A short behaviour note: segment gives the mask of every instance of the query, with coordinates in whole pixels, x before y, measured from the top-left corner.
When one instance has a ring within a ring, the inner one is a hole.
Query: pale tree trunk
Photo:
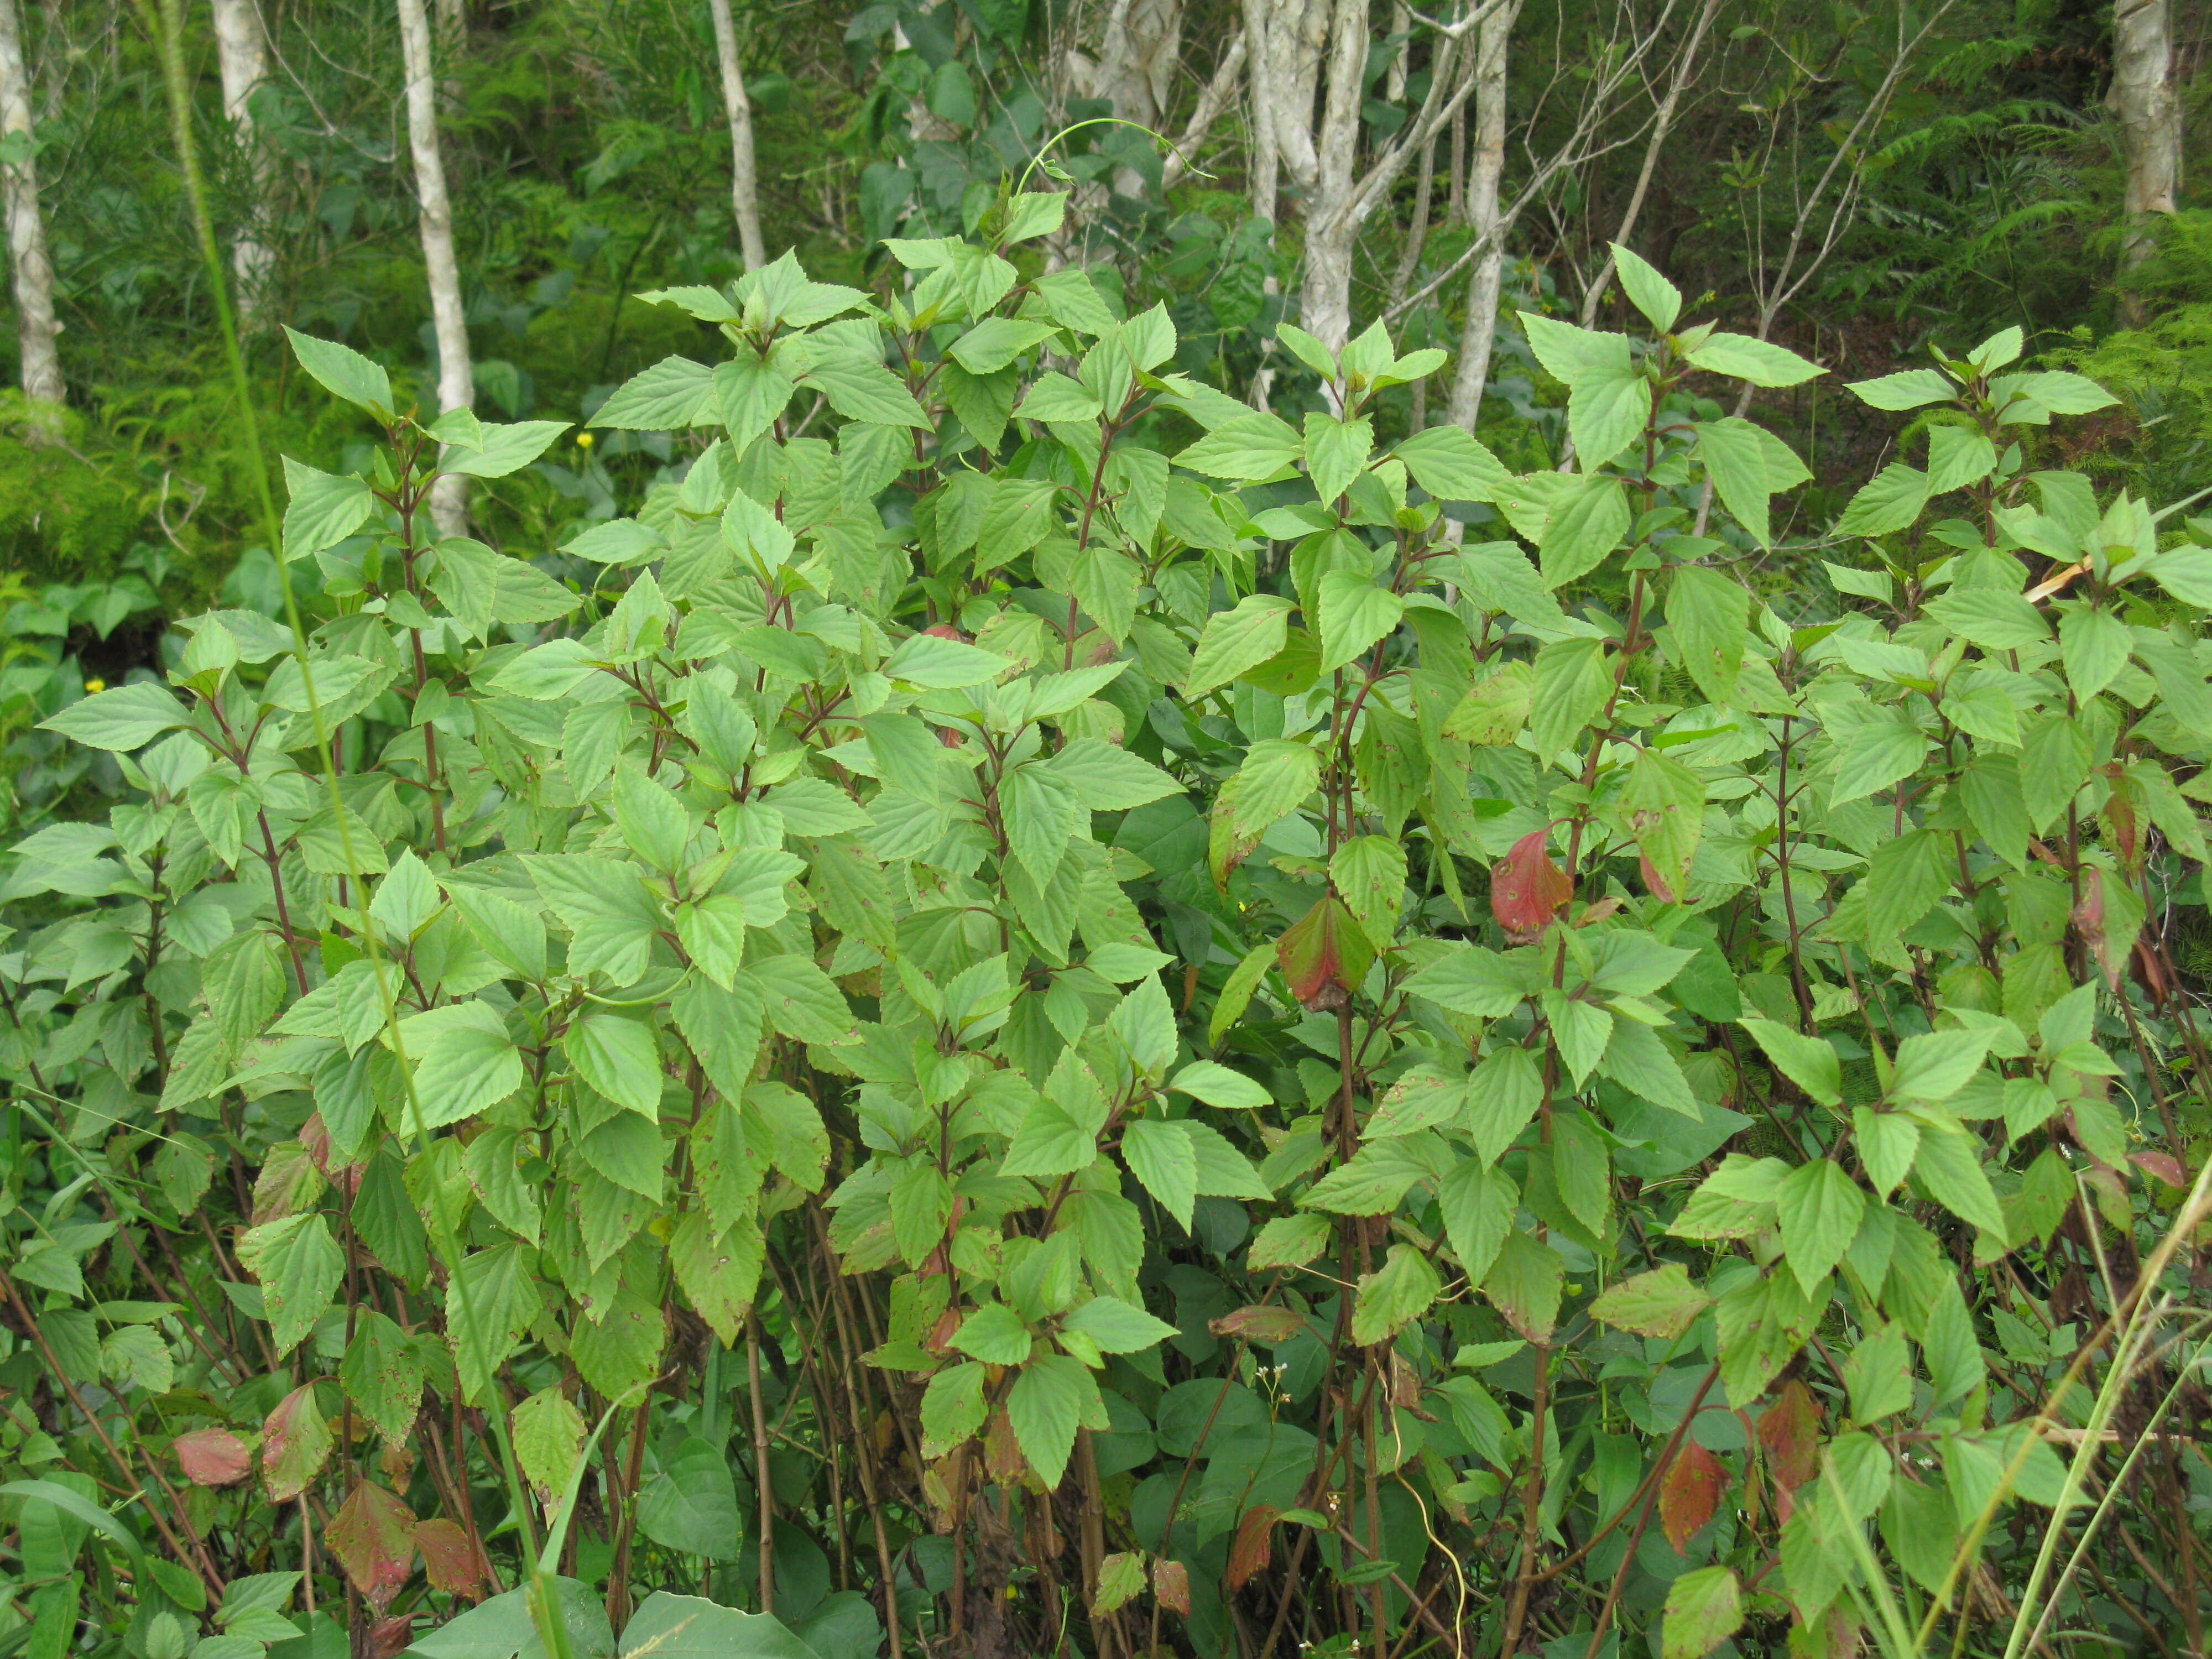
[[[1102,37],[1093,95],[1110,99],[1116,117],[1158,132],[1168,106],[1180,49],[1182,17],[1181,0],[1117,0],[1109,11]],[[1141,197],[1145,182],[1133,168],[1117,168],[1113,186],[1120,194]]]
[[[1219,118],[1242,79],[1248,54],[1245,34],[1240,31],[1230,42],[1182,135],[1163,162],[1163,190],[1176,185],[1193,163],[1200,145]]]
[[[1276,217],[1279,185],[1279,157],[1273,137],[1275,99],[1268,17],[1270,0],[1243,0],[1244,36],[1246,50],[1250,158],[1249,168],[1250,210],[1253,216],[1273,224]]]
[[[66,392],[57,348],[58,328],[53,305],[54,278],[47,252],[34,161],[27,153],[21,164],[0,167],[0,194],[3,194],[18,319],[23,393],[33,404],[60,404]],[[0,0],[0,138],[29,140],[33,129],[30,93],[16,0]]]
[[[2174,214],[2181,165],[2181,125],[2176,94],[2169,0],[2115,0],[2113,78],[2108,101],[2121,122],[2126,167],[2125,209],[2129,217],[2123,264],[2131,270],[2154,252],[2157,239],[2146,216]]]
[[[1505,156],[1508,43],[1518,6],[1499,7],[1480,29],[1474,78],[1474,127],[1467,189],[1467,210],[1478,245],[1448,412],[1450,422],[1474,431],[1486,382],[1500,295],[1505,228],[1500,210],[1500,188]]]
[[[1336,0],[1328,81],[1319,140],[1315,147],[1318,167],[1309,206],[1300,325],[1334,350],[1349,339],[1353,261],[1358,221],[1352,210],[1362,85],[1369,36],[1367,0]]]
[[[729,0],[709,0],[722,83],[724,103],[732,144],[732,192],[742,260],[747,270],[757,269],[767,262],[759,216],[757,167],[750,102],[743,80],[735,25]]]
[[[405,76],[409,141],[414,163],[421,232],[439,357],[438,400],[441,411],[472,407],[474,398],[471,362],[454,246],[453,221],[439,141],[429,23],[422,0],[397,0]],[[433,520],[441,536],[463,535],[466,526],[466,478],[459,475],[444,475],[434,485],[431,504]]]
[[[236,234],[232,258],[241,320],[251,327],[262,314],[275,256],[261,234],[265,222],[267,163],[249,105],[251,93],[266,78],[267,63],[262,21],[254,0],[211,0],[225,112],[252,180],[252,218]]]
[[[1410,40],[1403,40],[1393,52],[1385,77],[1385,100],[1394,105],[1402,102],[1407,90],[1410,54]],[[1412,21],[1407,6],[1401,0],[1397,0],[1391,10],[1390,33],[1393,39],[1407,35]]]

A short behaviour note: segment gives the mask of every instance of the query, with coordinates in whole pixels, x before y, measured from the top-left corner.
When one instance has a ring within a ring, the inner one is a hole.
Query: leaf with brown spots
[[[1683,1553],[1689,1540],[1711,1519],[1717,1507],[1724,1477],[1724,1471],[1714,1455],[1692,1439],[1686,1439],[1661,1486],[1660,1516],[1668,1540],[1678,1555]]]
[[[332,1449],[333,1438],[315,1398],[315,1384],[310,1383],[286,1395],[264,1423],[261,1474],[271,1502],[283,1504],[297,1498],[319,1474]]]
[[[1775,1401],[1757,1419],[1757,1436],[1765,1450],[1769,1469],[1778,1486],[1791,1492],[1817,1474],[1820,1443],[1819,1409],[1803,1382],[1794,1379],[1783,1386]]]
[[[172,1444],[185,1478],[198,1486],[226,1487],[246,1479],[251,1469],[251,1450],[240,1436],[225,1429],[206,1429],[181,1435]]]
[[[415,1552],[416,1516],[395,1494],[373,1482],[359,1483],[325,1529],[324,1544],[343,1567],[351,1583],[380,1615],[410,1575]]]
[[[420,1522],[414,1530],[414,1543],[422,1558],[426,1576],[434,1589],[481,1601],[488,1571],[481,1551],[472,1545],[465,1531],[452,1519],[439,1518]]]
[[[1493,915],[1514,943],[1529,943],[1540,934],[1573,894],[1571,878],[1552,861],[1547,850],[1548,827],[1524,835],[1492,870],[1491,897]]]
[[[1191,1611],[1190,1589],[1188,1569],[1182,1562],[1156,1559],[1152,1571],[1154,1593],[1160,1601],[1188,1618]]]

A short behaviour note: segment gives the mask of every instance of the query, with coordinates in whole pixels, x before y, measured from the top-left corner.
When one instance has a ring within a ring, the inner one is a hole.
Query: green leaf
[[[1757,386],[1772,388],[1796,386],[1824,372],[1820,367],[1789,349],[1748,336],[1718,331],[1706,337],[1703,343],[1687,354],[1687,361],[1698,368],[1746,380]]]
[[[969,644],[927,634],[915,634],[902,643],[883,664],[881,672],[890,678],[923,689],[962,689],[990,684],[1012,665],[1006,658]]]
[[[1840,1062],[1833,1048],[1824,1039],[1804,1036],[1765,1018],[1747,1017],[1739,1022],[1780,1070],[1818,1103],[1833,1108],[1842,1104]]]
[[[580,1077],[604,1097],[650,1120],[657,1121],[663,1082],[659,1051],[651,1026],[642,1021],[595,1010],[571,1025],[562,1038],[562,1049]]]
[[[1954,1121],[1937,1125],[1923,1115],[1919,1146],[1913,1164],[1913,1175],[1931,1197],[1964,1221],[2002,1240],[2007,1234],[2002,1214],[1980,1157],[1981,1145],[1971,1133]]]
[[[1511,1225],[1519,1196],[1510,1178],[1501,1170],[1464,1161],[1455,1165],[1437,1185],[1437,1197],[1448,1240],[1469,1280],[1480,1282],[1488,1275]]]
[[[946,1367],[931,1377],[921,1403],[921,1421],[925,1456],[942,1456],[966,1441],[981,1427],[986,1418],[985,1389],[988,1373],[985,1364],[967,1361]]]
[[[835,982],[811,960],[793,953],[757,961],[744,972],[761,998],[769,1021],[776,1031],[797,1041],[835,1048],[854,1042],[859,1033],[850,1005]]]
[[[1892,463],[1857,491],[1835,526],[1835,534],[1875,538],[1904,529],[1917,519],[1929,497],[1927,475],[1903,463]]]
[[[1007,1395],[1006,1410],[1018,1446],[1047,1490],[1056,1487],[1064,1476],[1076,1432],[1085,1417],[1086,1403],[1097,1401],[1097,1389],[1081,1363],[1064,1355],[1046,1355],[1030,1361],[1020,1371]]]
[[[1919,728],[1893,719],[1875,718],[1850,731],[1839,744],[1831,804],[1839,806],[1887,787],[1915,772],[1927,750],[1928,738]]]
[[[1169,773],[1098,738],[1079,738],[1066,744],[1048,763],[1050,771],[1071,786],[1083,809],[1093,811],[1127,811],[1180,793],[1185,787]]]
[[[966,1316],[952,1338],[952,1346],[988,1364],[1017,1365],[1030,1357],[1034,1339],[1017,1312],[1006,1304],[994,1302],[981,1307]]]
[[[1322,575],[1318,585],[1317,605],[1322,648],[1320,668],[1324,675],[1347,665],[1394,630],[1405,615],[1405,600],[1364,574],[1347,570],[1332,570]]]
[[[929,429],[932,424],[906,387],[881,362],[854,355],[827,354],[818,356],[799,383],[822,392],[834,410],[851,421]]]
[[[415,1424],[428,1370],[423,1344],[375,1310],[359,1310],[354,1338],[348,1346],[338,1373],[346,1394],[388,1444],[403,1445]]]
[[[1304,447],[1310,474],[1318,497],[1324,505],[1334,503],[1365,467],[1373,447],[1373,423],[1364,416],[1347,420],[1321,411],[1310,412],[1305,418]]]
[[[1680,1577],[1669,1588],[1666,1597],[1661,1659],[1701,1659],[1742,1626],[1744,1615],[1741,1587],[1734,1572],[1724,1566],[1699,1568]]]
[[[1937,1104],[1955,1097],[1978,1073],[1996,1035],[1993,1030],[1984,1027],[1955,1029],[1908,1036],[1899,1044],[1891,1078],[1890,1093],[1899,1099]]]
[[[1175,1090],[1190,1095],[1209,1105],[1226,1109],[1255,1109],[1269,1104],[1272,1097],[1265,1086],[1243,1073],[1214,1061],[1200,1060],[1180,1069],[1169,1086]]]
[[[2049,627],[2043,612],[2021,594],[1992,587],[1952,589],[1925,605],[1925,614],[1971,642],[1990,650],[2009,650],[2040,643],[2049,637]]]
[[[1103,410],[1097,395],[1066,375],[1052,373],[1037,376],[1019,404],[1013,410],[1016,416],[1033,421],[1083,422],[1096,421]]]
[[[1196,1149],[1184,1124],[1151,1119],[1138,1119],[1126,1126],[1121,1147],[1131,1173],[1186,1231],[1190,1226],[1197,1194],[1198,1170]]]
[[[1610,475],[1592,475],[1571,479],[1553,503],[1544,522],[1540,546],[1540,561],[1543,586],[1553,591],[1581,579],[1619,548],[1632,526],[1632,511],[1621,480]]]
[[[1847,388],[1869,406],[1887,410],[1906,410],[1954,398],[1958,389],[1948,379],[1933,368],[1905,371],[1863,381],[1847,383]]]
[[[1902,1114],[1877,1112],[1864,1107],[1854,1108],[1854,1137],[1862,1166],[1878,1196],[1887,1197],[1905,1178],[1913,1162],[1921,1133],[1917,1124]]]
[[[288,561],[305,558],[331,547],[360,529],[377,504],[368,484],[358,477],[328,474],[305,465],[287,456],[283,459],[289,498],[282,528],[283,556]]]
[[[1539,1345],[1548,1343],[1557,1320],[1564,1285],[1564,1263],[1557,1253],[1528,1234],[1509,1231],[1501,1240],[1498,1254],[1483,1283],[1483,1292],[1520,1335]]]
[[[1382,1267],[1360,1277],[1349,1330],[1353,1342],[1364,1346],[1387,1341],[1428,1310],[1442,1290],[1442,1279],[1425,1255],[1407,1244],[1392,1244]]]
[[[447,1291],[447,1325],[465,1401],[481,1402],[520,1334],[537,1316],[541,1304],[536,1251],[520,1243],[511,1243],[471,1253],[463,1259]]]
[[[1697,451],[1723,502],[1761,546],[1771,545],[1770,498],[1776,487],[1769,477],[1766,460],[1766,435],[1761,428],[1740,417],[1726,417],[1717,421],[1695,423]]]
[[[570,424],[565,422],[532,421],[507,424],[496,423],[481,428],[474,443],[449,445],[438,457],[439,471],[485,478],[504,477],[536,460]]]
[[[1304,442],[1298,433],[1274,416],[1257,413],[1226,421],[1173,458],[1175,464],[1188,471],[1238,481],[1261,481],[1277,477],[1304,455]]]
[[[2106,688],[2126,665],[2134,647],[2134,636],[2128,626],[2111,612],[2080,605],[2069,608],[2060,619],[2059,634],[2067,681],[2077,699],[2084,703],[2094,698]]]
[[[1281,653],[1287,641],[1288,619],[1294,607],[1290,600],[1271,594],[1253,594],[1243,599],[1233,609],[1208,616],[1182,688],[1184,697],[1194,700],[1221,687]]]
[[[733,1475],[723,1454],[700,1438],[687,1437],[663,1462],[660,1472],[636,1497],[637,1528],[656,1544],[684,1554],[720,1560],[738,1559],[744,1528]]]
[[[115,752],[135,751],[162,733],[187,724],[186,712],[170,692],[152,682],[135,682],[95,693],[70,705],[40,723],[40,726],[89,746]]]
[[[1063,1322],[1065,1328],[1087,1335],[1103,1353],[1132,1353],[1151,1348],[1178,1334],[1176,1328],[1113,1296],[1098,1296],[1074,1310]]]
[[[1435,499],[1451,501],[1488,501],[1498,488],[1508,483],[1511,477],[1491,451],[1460,426],[1446,424],[1429,428],[1401,441],[1389,453],[1405,464],[1416,484]]]
[[[1020,355],[1050,337],[1057,330],[1051,324],[992,316],[977,324],[948,349],[948,354],[971,374],[989,374],[1009,366]],[[1042,199],[1064,204],[1064,198],[1056,193]]]
[[[357,352],[338,343],[313,338],[287,327],[284,331],[302,368],[326,390],[344,401],[367,410],[382,419],[389,419],[396,409],[386,371]]]
[[[1529,737],[1540,757],[1548,759],[1577,741],[1588,725],[1601,713],[1614,684],[1603,639],[1577,637],[1555,641],[1537,651],[1532,671]]]
[[[1680,313],[1682,297],[1679,289],[1647,261],[1620,243],[1609,243],[1617,275],[1625,293],[1657,333],[1664,334],[1672,330]]]
[[[1847,1358],[1842,1370],[1849,1396],[1851,1421],[1862,1425],[1869,1425],[1912,1405],[1913,1395],[1909,1351],[1904,1333],[1894,1325],[1884,1324],[1866,1332]]]
[[[1479,746],[1502,746],[1511,744],[1527,723],[1534,701],[1531,671],[1527,662],[1516,660],[1506,664],[1474,685],[1447,716],[1442,729],[1443,736]]]
[[[1085,811],[1074,784],[1049,762],[1040,759],[1015,769],[1000,780],[999,805],[1011,852],[1041,887],[1050,881],[1082,823]]]
[[[320,1213],[301,1213],[256,1227],[238,1243],[239,1261],[260,1281],[274,1346],[280,1355],[289,1352],[306,1336],[328,1306],[344,1274],[344,1257],[331,1232],[327,1218]]]
[[[1711,1297],[1691,1280],[1686,1268],[1676,1263],[1669,1263],[1611,1286],[1593,1301],[1589,1311],[1594,1319],[1656,1340],[1670,1340],[1680,1337],[1711,1304]]]
[[[1783,1183],[1777,1200],[1785,1258],[1802,1286],[1811,1294],[1844,1257],[1857,1233],[1865,1209],[1864,1194],[1837,1163],[1820,1158],[1794,1170]]]

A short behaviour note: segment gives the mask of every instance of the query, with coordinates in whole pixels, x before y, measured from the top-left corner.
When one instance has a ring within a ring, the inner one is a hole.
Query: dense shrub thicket
[[[0,1448],[21,1650],[236,1659],[352,1652],[786,1655],[1322,1654],[2023,1652],[2086,1625],[2166,1650],[2201,1619],[2197,1254],[2207,1054],[2167,943],[2200,908],[2212,532],[2045,465],[2051,424],[2110,401],[2081,376],[2017,369],[2018,332],[1850,388],[1873,410],[1909,413],[1902,449],[1843,512],[1827,611],[1753,592],[1773,496],[1806,477],[1788,444],[1715,400],[1819,374],[1794,352],[1694,320],[1656,270],[1616,249],[1638,336],[1522,318],[1541,368],[1565,386],[1575,470],[1514,474],[1458,427],[1377,443],[1375,399],[1440,366],[1370,328],[1336,354],[1287,325],[1276,338],[1328,392],[1297,424],[1176,373],[1173,325],[1037,253],[1067,198],[1001,193],[974,238],[890,242],[910,283],[892,300],[811,280],[791,256],[735,282],[646,295],[720,331],[717,362],[668,357],[617,390],[592,424],[674,456],[639,508],[574,534],[586,584],[428,525],[433,473],[513,474],[565,428],[411,417],[368,358],[296,334],[300,368],[388,436],[350,472],[286,462],[283,605],[199,616],[173,671],[99,689],[46,722],[118,795],[106,817],[42,828],[7,857]]]

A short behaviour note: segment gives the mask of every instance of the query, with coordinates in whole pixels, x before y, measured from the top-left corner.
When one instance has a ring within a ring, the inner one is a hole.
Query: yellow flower
[[[588,450],[595,442],[594,434],[587,431],[579,434],[575,441],[579,447]]]
[[[84,682],[84,690],[87,695],[97,694],[106,689],[103,679],[97,678],[90,678]]]

